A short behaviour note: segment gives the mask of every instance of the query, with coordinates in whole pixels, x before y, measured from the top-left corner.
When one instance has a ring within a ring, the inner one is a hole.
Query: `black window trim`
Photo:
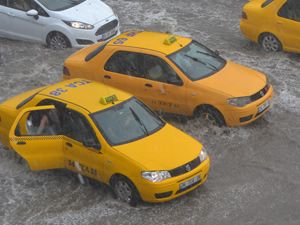
[[[268,6],[275,1],[273,0],[265,0],[262,4],[261,6],[262,8],[266,8]]]
[[[95,131],[85,115],[80,112],[79,112],[76,110],[72,109],[68,107],[66,107],[66,110],[70,110],[69,111],[77,113],[79,115],[86,120],[86,124],[87,123],[89,127],[92,132],[91,132],[96,143],[94,144],[97,144],[101,147],[98,149],[92,148],[94,149],[98,152],[100,152],[102,147],[102,146],[97,136]],[[79,142],[81,141],[74,139],[73,137],[67,136],[63,131],[63,136],[64,136],[73,140],[79,143],[83,144],[83,142]],[[95,125],[96,125],[93,120],[92,120]]]
[[[158,56],[146,53],[144,53],[133,51],[122,50],[118,50],[114,52],[113,53],[105,63],[104,67],[102,68],[107,72],[114,73],[122,75],[129,77],[139,78],[140,79],[144,79],[148,81],[152,81],[166,84],[178,86],[183,86],[184,84],[183,80],[182,79],[169,63],[168,63],[162,58]],[[137,76],[120,73],[112,71],[107,70],[106,67],[106,66],[109,61],[115,54],[116,54],[121,52],[128,53],[132,53],[144,55],[153,57],[157,57],[158,58],[168,65],[174,72],[180,80],[181,82],[180,84],[176,84],[167,82],[160,81],[152,79],[149,79],[143,76]],[[167,57],[171,62],[173,61],[171,60]]]

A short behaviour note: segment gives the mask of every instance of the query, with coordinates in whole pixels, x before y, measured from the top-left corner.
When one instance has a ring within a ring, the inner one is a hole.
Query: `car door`
[[[141,54],[133,52],[122,50],[118,50],[111,53],[111,55],[107,61],[104,65],[104,71],[99,74],[97,78],[104,82],[106,84],[121,89],[130,93],[138,97],[144,99],[148,104],[151,94],[148,89],[145,85],[145,81],[141,76],[142,73],[141,68],[141,57],[140,59]]]
[[[49,169],[64,168],[63,140],[63,136],[61,135],[60,124],[55,120],[56,110],[53,106],[40,106],[25,109],[20,112],[12,126],[9,135],[10,144],[15,151],[23,158],[26,160],[32,170],[44,170]]]
[[[148,54],[143,54],[141,57],[143,61],[142,65],[144,81],[142,85],[146,88],[145,94],[150,95],[151,99],[145,98],[146,99],[140,98],[146,101],[153,109],[160,110],[171,113],[177,113],[184,114],[187,112],[186,101],[186,89],[183,81],[180,77],[170,65],[161,57]]]
[[[10,21],[10,26],[11,33],[15,38],[20,39],[30,40],[42,42],[44,37],[44,28],[48,23],[49,17],[47,13],[39,6],[32,0],[8,0],[8,8],[7,10],[9,15]],[[35,17],[27,15],[27,11],[34,9],[38,11],[39,15]]]
[[[97,180],[103,180],[103,162],[104,158],[102,154],[101,149],[100,143],[96,136],[92,126],[90,122],[83,114],[68,106],[63,112],[63,132],[65,136],[64,139],[65,166],[70,170],[79,173]]]
[[[184,84],[176,73],[162,58],[148,54],[136,52],[130,52],[125,50],[123,51],[118,51],[114,52],[104,67],[103,81],[107,84],[119,88],[133,94],[155,110],[162,110],[162,111],[175,113],[185,111],[185,98],[186,94],[185,91]],[[161,78],[155,78],[155,70],[160,70],[162,77]],[[152,71],[152,77],[148,74]]]
[[[7,11],[7,7],[6,6],[7,0],[0,0],[0,22],[1,20],[0,27],[0,36],[8,36],[9,30],[9,16]]]
[[[282,40],[285,46],[291,50],[300,50],[300,1],[292,0],[288,0],[282,4],[278,12],[277,21],[277,28],[280,33],[282,37]]]

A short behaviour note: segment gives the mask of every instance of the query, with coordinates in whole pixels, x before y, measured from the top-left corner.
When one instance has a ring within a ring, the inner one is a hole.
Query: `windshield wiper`
[[[195,52],[205,55],[210,56],[214,58],[217,58],[217,55],[215,54],[210,54],[206,52],[203,52],[198,50]]]
[[[133,109],[130,107],[129,108],[136,121],[140,124],[142,129],[147,136],[149,135],[149,133],[146,127],[142,121],[140,119]]]
[[[207,63],[205,63],[194,57],[190,56],[186,54],[183,56],[185,56],[193,60],[194,61],[195,61],[205,66],[206,66],[215,71],[218,71],[218,68],[211,64]]]

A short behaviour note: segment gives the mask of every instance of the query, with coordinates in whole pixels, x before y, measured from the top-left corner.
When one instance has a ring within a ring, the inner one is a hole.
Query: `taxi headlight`
[[[252,102],[250,97],[246,96],[248,97],[244,97],[232,98],[227,100],[228,104],[239,107],[242,107]]]
[[[143,172],[142,173],[142,177],[150,181],[156,183],[154,182],[159,182],[169,178],[171,177],[170,173],[167,171],[145,171]]]
[[[207,159],[208,155],[204,147],[202,147],[202,149],[199,155],[199,158],[201,162],[202,162]]]
[[[90,30],[94,28],[94,26],[90,24],[85,23],[76,21],[62,21],[71,27],[75,28],[76,29],[85,29]]]

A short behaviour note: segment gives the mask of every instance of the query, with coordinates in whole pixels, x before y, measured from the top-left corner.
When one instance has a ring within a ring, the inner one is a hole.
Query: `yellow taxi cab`
[[[73,54],[64,63],[64,79],[80,77],[91,79],[122,89],[135,95],[153,109],[171,113],[192,116],[200,116],[218,125],[238,126],[252,122],[264,114],[270,107],[273,89],[264,74],[226,60],[200,43],[190,38],[162,33],[139,31],[128,31],[105,44],[100,43],[81,50]]]
[[[151,202],[161,202],[173,199],[195,189],[206,181],[210,165],[210,159],[201,143],[162,120],[140,101],[131,95],[127,93],[102,84],[82,79],[73,79],[23,93],[0,104],[0,141],[7,147],[14,150],[26,161],[32,170],[42,170],[64,168],[110,185],[119,199],[132,205],[136,205],[139,200]]]
[[[243,34],[252,41],[258,43],[267,51],[278,51],[283,50],[300,53],[300,0],[253,0],[244,5],[240,27]]]

